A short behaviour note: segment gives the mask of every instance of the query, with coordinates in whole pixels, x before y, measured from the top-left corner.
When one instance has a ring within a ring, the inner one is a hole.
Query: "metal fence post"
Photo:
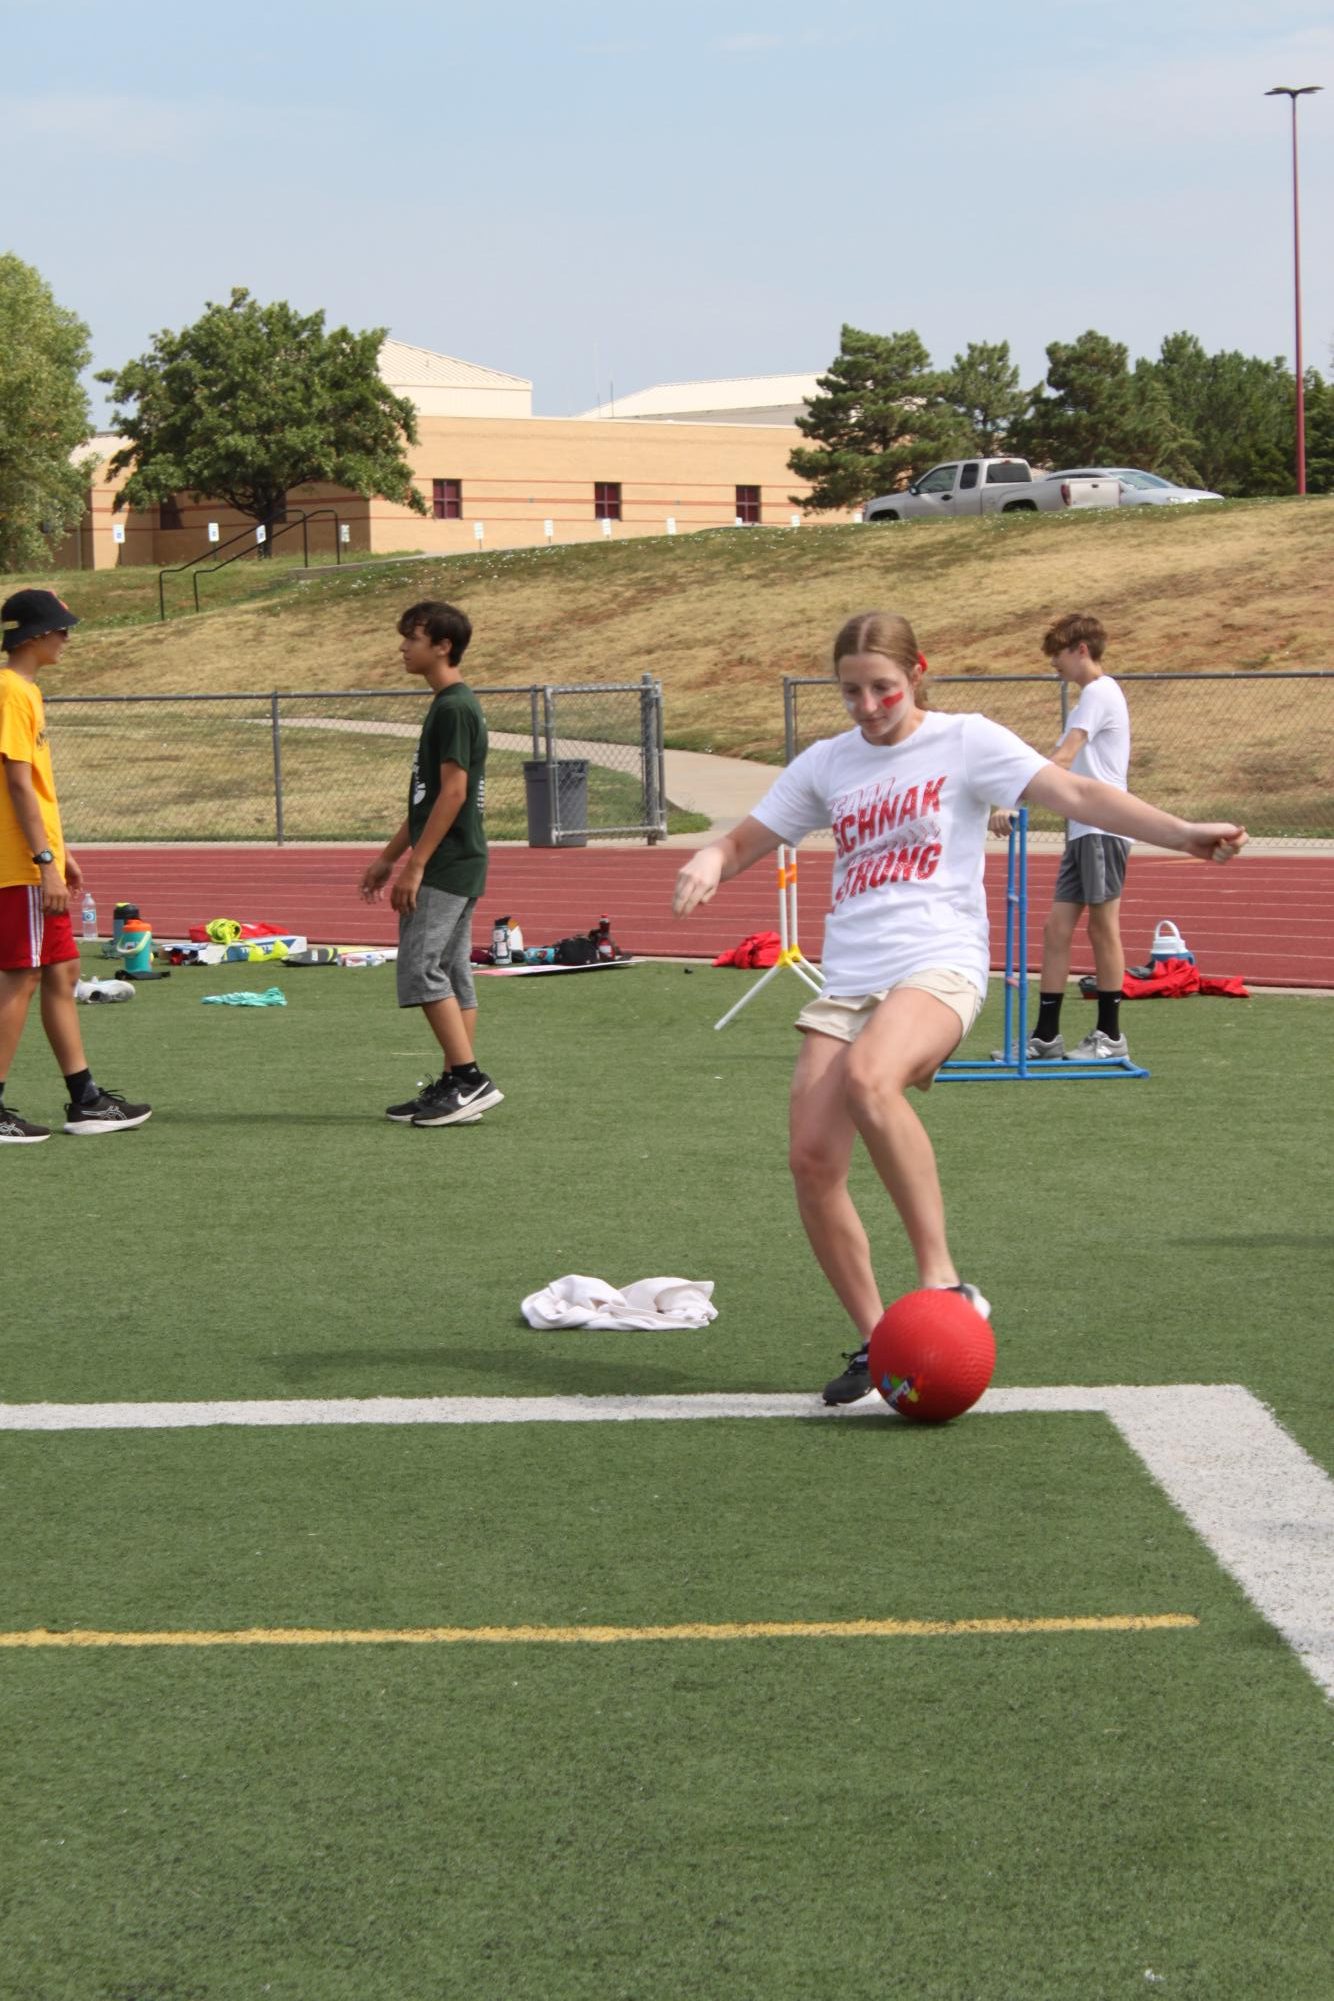
[[[539,689],[535,686],[530,689],[530,724],[532,743],[532,757],[535,761],[540,755]]]
[[[785,749],[784,756],[785,764],[790,764],[796,754],[796,730],[797,726],[796,703],[796,678],[791,676],[783,676],[783,687]]]
[[[541,688],[545,755],[547,770],[549,818],[552,846],[560,846],[560,809],[558,772],[555,755],[553,686],[549,683]]]
[[[1069,686],[1065,680],[1061,679],[1059,683],[1061,733],[1064,734],[1067,726],[1069,709]]]
[[[641,678],[640,695],[640,748],[644,822],[648,844],[652,846],[660,837],[661,794],[659,780],[658,737],[654,678],[646,672]]]
[[[270,696],[270,710],[273,760],[275,809],[275,833],[277,845],[284,845],[284,810],[280,718],[280,695],[275,690]]]

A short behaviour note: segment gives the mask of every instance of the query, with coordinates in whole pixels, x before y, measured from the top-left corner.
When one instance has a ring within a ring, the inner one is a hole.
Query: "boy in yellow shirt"
[[[0,789],[0,1143],[32,1143],[49,1138],[49,1129],[25,1120],[3,1103],[4,1085],[25,1024],[32,996],[40,987],[42,1024],[69,1091],[64,1130],[71,1134],[102,1134],[143,1125],[152,1110],[96,1085],[86,1061],[74,993],[78,954],[69,914],[70,899],[84,884],[78,864],[65,848],[37,673],[60,660],[76,618],[53,592],[29,588],[12,594],[0,608],[5,665],[0,668],[0,759],[4,782]]]

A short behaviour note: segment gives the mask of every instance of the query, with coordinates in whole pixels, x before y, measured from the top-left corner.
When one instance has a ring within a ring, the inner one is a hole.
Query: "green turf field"
[[[1101,1414],[979,1414],[940,1431],[869,1419],[475,1425],[300,1425],[7,1433],[1,1440],[0,1633],[319,1633],[779,1622],[1033,1620],[1182,1615],[1197,1623],[1148,1629],[558,1644],[540,1641],[0,1648],[6,1743],[0,1814],[0,1994],[8,2001],[371,2001],[743,1997],[745,2001],[1088,2001],[1160,1993],[1193,2001],[1328,2001],[1331,1920],[1330,1709],[1320,1689]],[[160,1107],[142,1133],[0,1151],[7,1246],[27,1245],[32,1281],[9,1289],[0,1370],[6,1403],[794,1391],[818,1388],[848,1343],[795,1222],[782,1144],[796,982],[713,1033],[744,975],[649,964],[595,977],[483,982],[480,1057],[509,1095],[477,1128],[414,1132],[379,1117],[428,1067],[420,1022],[394,1010],[391,970],[191,969],[83,1019],[98,1078]],[[1327,1472],[1334,1464],[1328,1358],[1334,1002],[1289,997],[1128,1007],[1127,1029],[1150,1082],[937,1088],[923,1104],[942,1162],[957,1257],[994,1301],[999,1385],[1243,1383]],[[703,1333],[537,1335],[518,1320],[520,1296],[564,1271],[713,1278],[720,1318]],[[61,1090],[34,1019],[5,1093],[28,1117],[56,1116]],[[201,994],[279,982],[290,1006],[267,1012],[200,1007]],[[885,1295],[911,1283],[895,1224],[878,1214]],[[995,993],[970,1049],[999,1039]]]

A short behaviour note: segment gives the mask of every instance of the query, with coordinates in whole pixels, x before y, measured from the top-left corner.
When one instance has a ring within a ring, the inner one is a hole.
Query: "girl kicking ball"
[[[823,1393],[828,1404],[852,1403],[868,1392],[867,1343],[884,1307],[872,1268],[868,1237],[847,1189],[852,1148],[860,1136],[906,1230],[921,1287],[956,1289],[987,1317],[991,1308],[978,1287],[961,1279],[948,1245],[942,1195],[931,1141],[905,1093],[925,1089],[974,1023],[985,998],[990,954],[982,865],[990,809],[1029,803],[1200,859],[1231,860],[1248,838],[1238,825],[1185,822],[1117,789],[1055,766],[1008,730],[980,715],[928,713],[921,686],[927,666],[908,621],[894,613],[870,612],[848,619],[834,640],[834,670],[855,729],[815,744],[793,760],[750,815],[720,841],[698,851],[678,875],[673,910],[683,918],[760,858],[819,829],[832,828],[837,852],[822,955],[825,986],[796,1019],[802,1035],[790,1100],[790,1162],[801,1219],[818,1262],[856,1329],[858,1345]]]

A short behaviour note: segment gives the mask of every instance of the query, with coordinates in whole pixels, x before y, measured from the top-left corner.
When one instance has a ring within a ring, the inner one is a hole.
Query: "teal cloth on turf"
[[[238,992],[202,997],[202,1004],[212,1004],[247,1007],[283,1007],[287,1005],[284,993],[275,986],[263,992]]]

